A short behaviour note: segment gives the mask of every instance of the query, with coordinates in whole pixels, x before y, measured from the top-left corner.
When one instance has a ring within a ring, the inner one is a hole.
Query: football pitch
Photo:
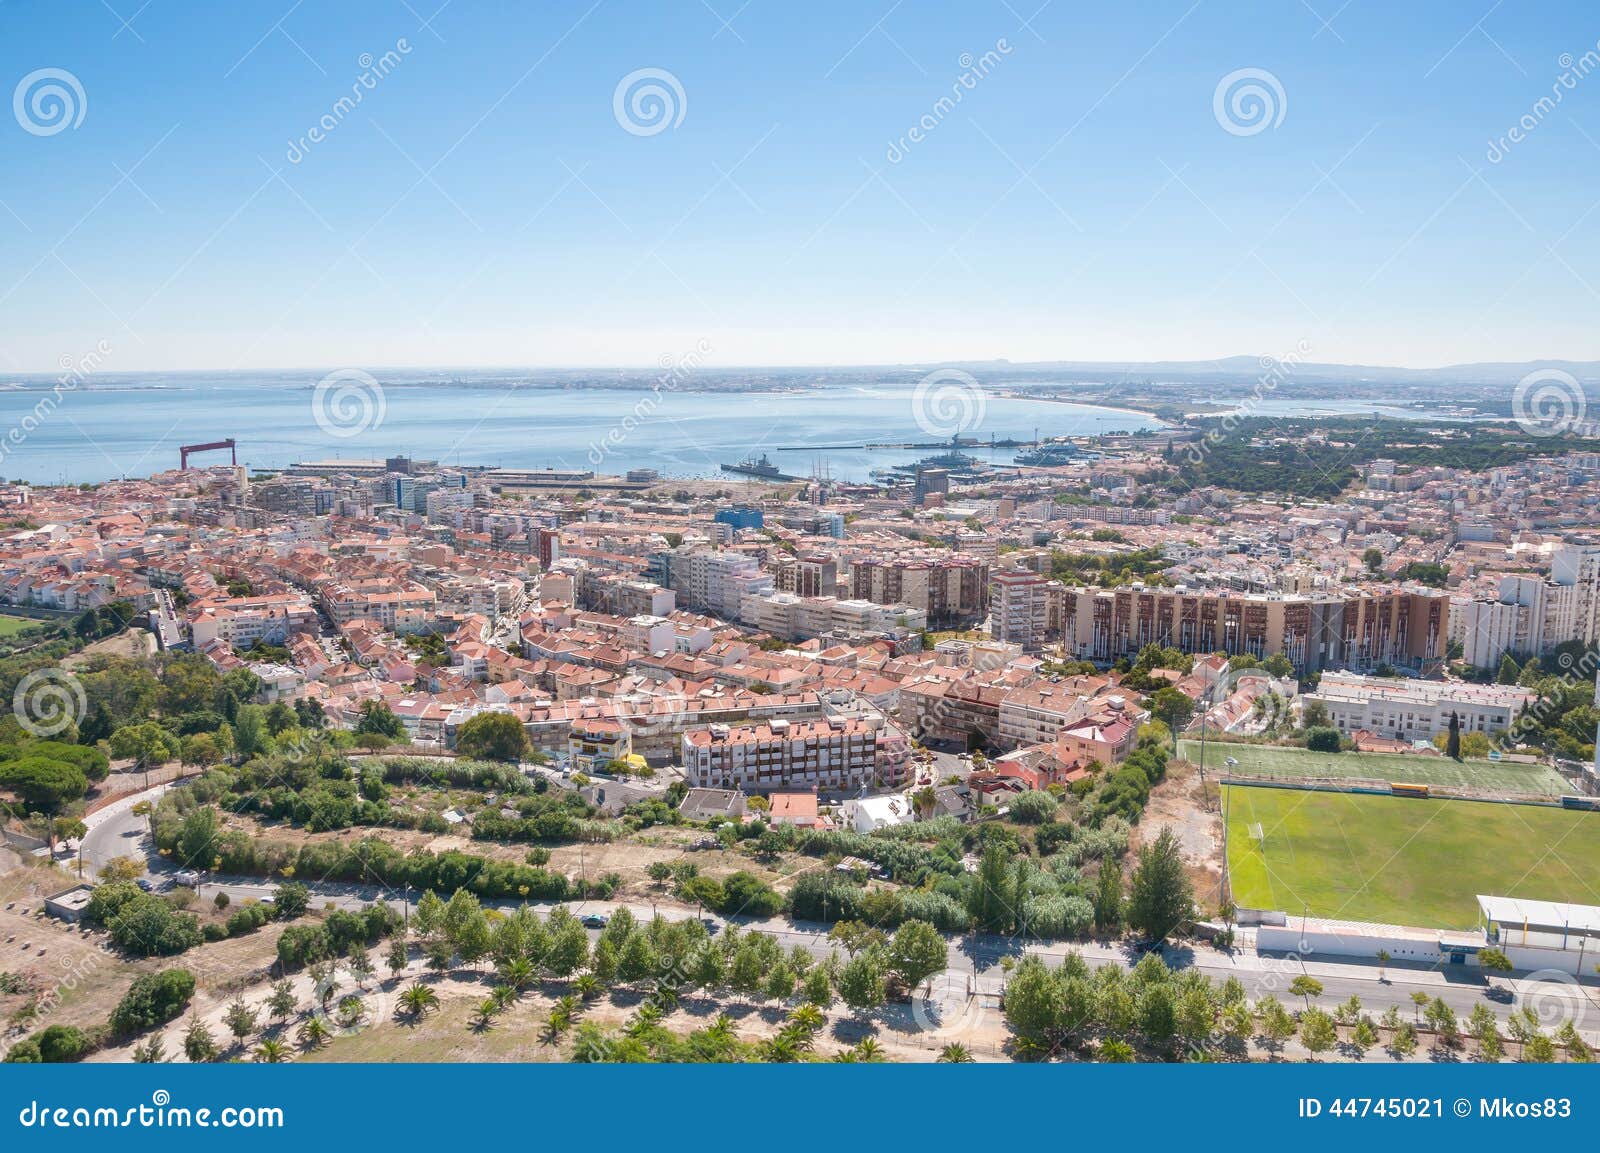
[[[1347,752],[1331,754],[1286,747],[1206,741],[1204,767],[1209,771],[1225,772],[1227,757],[1239,762],[1234,772],[1278,778],[1362,778],[1433,785],[1465,786],[1508,792],[1554,796],[1573,791],[1560,775],[1545,765],[1483,760],[1457,762],[1442,756]],[[1199,764],[1199,740],[1180,740],[1180,756]]]
[[[1442,928],[1472,928],[1477,922],[1477,893],[1600,905],[1600,814],[1532,806],[1310,791],[1267,787],[1231,786],[1225,789],[1229,868],[1235,905],[1347,920]]]

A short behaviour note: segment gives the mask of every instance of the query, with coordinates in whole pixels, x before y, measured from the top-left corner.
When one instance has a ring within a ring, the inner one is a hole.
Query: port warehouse
[[[1585,814],[1600,806],[1592,796],[1510,798],[1452,794],[1454,789],[1395,782],[1290,782],[1224,778],[1229,882],[1241,926],[1255,926],[1255,947],[1264,953],[1374,959],[1381,950],[1397,963],[1474,966],[1480,950],[1492,944],[1503,949],[1517,970],[1551,970],[1582,976],[1599,961],[1600,909],[1537,899],[1564,895],[1575,876],[1590,875],[1600,862],[1593,836],[1568,837]],[[1458,801],[1480,801],[1479,818]],[[1517,896],[1485,896],[1510,887]],[[1498,842],[1504,851],[1481,853]]]

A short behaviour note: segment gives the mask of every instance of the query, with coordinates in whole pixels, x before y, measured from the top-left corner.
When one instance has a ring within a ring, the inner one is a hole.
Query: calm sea
[[[273,469],[301,460],[379,458],[402,454],[454,464],[594,470],[605,474],[650,467],[669,477],[716,477],[720,465],[767,453],[784,473],[808,476],[821,467],[838,480],[868,480],[869,472],[929,455],[928,450],[869,450],[837,446],[942,440],[957,423],[964,437],[1031,439],[1036,435],[1097,434],[1157,427],[1156,420],[1126,411],[1085,405],[968,395],[957,386],[941,405],[903,385],[827,386],[803,393],[722,394],[383,382],[380,393],[358,378],[316,392],[314,376],[304,382],[275,379],[128,387],[85,386],[62,395],[54,410],[35,417],[46,391],[0,391],[0,477],[37,483],[89,482],[177,468],[179,445],[236,438],[241,465]],[[973,455],[1009,463],[1016,449],[973,450]],[[226,454],[197,457],[198,462],[221,463]]]

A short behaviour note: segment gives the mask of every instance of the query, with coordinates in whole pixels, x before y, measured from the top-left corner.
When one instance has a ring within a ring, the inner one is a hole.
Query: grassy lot
[[[50,622],[33,618],[0,614],[0,638],[13,636],[31,627],[50,624]]]
[[[1483,760],[1456,762],[1443,756],[1347,752],[1336,754],[1317,753],[1295,748],[1206,741],[1205,766],[1208,770],[1224,770],[1227,756],[1238,760],[1237,772],[1276,777],[1353,777],[1436,785],[1470,786],[1512,792],[1556,796],[1572,791],[1561,776],[1548,766]],[[1200,742],[1196,740],[1181,740],[1180,756],[1199,763]]]
[[[1600,815],[1530,806],[1236,786],[1225,790],[1233,898],[1239,906],[1301,912],[1331,918],[1432,927],[1471,928],[1477,920],[1476,893],[1600,905]],[[1264,835],[1259,843],[1250,831],[1258,822]]]

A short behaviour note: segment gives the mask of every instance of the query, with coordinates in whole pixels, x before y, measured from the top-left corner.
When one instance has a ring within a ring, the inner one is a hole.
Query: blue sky
[[[1303,2],[1086,4],[1016,0],[818,2],[538,3],[396,0],[203,4],[163,0],[8,0],[0,6],[0,96],[40,69],[65,69],[82,89],[82,119],[64,128],[0,114],[0,372],[46,371],[105,342],[108,370],[326,366],[651,364],[704,345],[713,364],[928,363],[956,359],[1178,359],[1309,350],[1310,359],[1409,365],[1545,357],[1600,358],[1600,65],[1593,72],[1600,12],[1581,4]],[[672,123],[652,135],[624,130],[612,101],[620,80],[642,68],[669,72],[683,96]],[[1243,68],[1265,72],[1271,122],[1253,134],[1214,112],[1219,81]],[[334,110],[385,52],[392,60],[354,108]],[[1533,127],[1492,161],[1487,152],[1526,116]],[[297,145],[325,115],[335,123],[320,141]]]

